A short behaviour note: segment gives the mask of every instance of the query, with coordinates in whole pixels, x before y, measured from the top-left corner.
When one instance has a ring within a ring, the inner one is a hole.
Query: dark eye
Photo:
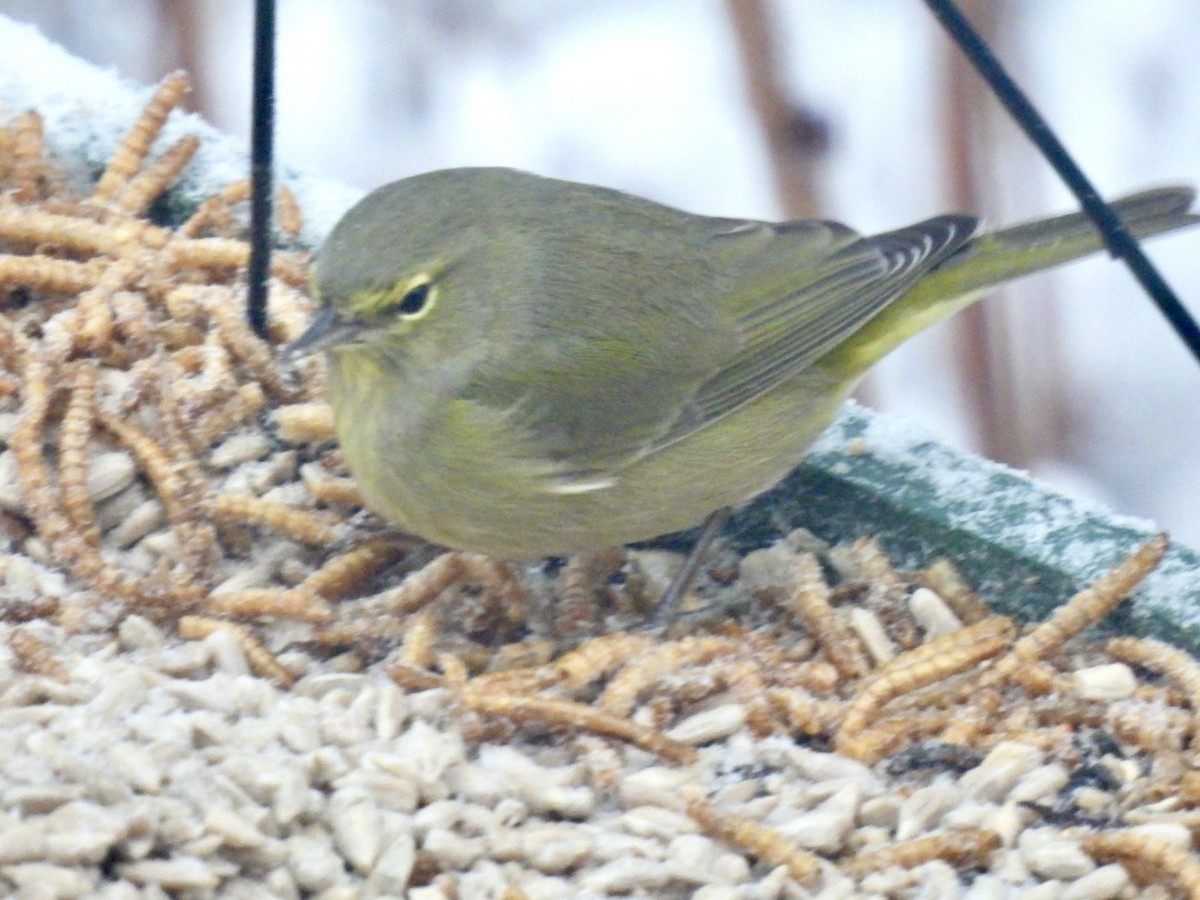
[[[398,305],[397,310],[401,315],[410,316],[418,314],[425,308],[430,292],[430,284],[422,283],[415,286],[406,293]]]

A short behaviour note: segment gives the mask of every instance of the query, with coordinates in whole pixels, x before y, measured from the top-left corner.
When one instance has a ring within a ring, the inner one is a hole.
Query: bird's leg
[[[595,552],[578,554],[569,557],[561,570],[559,581],[559,599],[555,606],[553,633],[563,645],[577,644],[596,629],[602,617],[601,599],[604,586],[608,579],[620,569],[625,561],[625,548],[615,547]]]
[[[731,510],[728,506],[712,512],[705,521],[693,547],[660,599],[650,622],[650,626],[665,628],[670,626],[675,620],[681,600],[692,584],[715,539],[719,535],[729,518]]]

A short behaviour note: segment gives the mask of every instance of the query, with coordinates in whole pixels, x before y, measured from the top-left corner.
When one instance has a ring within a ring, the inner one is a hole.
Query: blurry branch
[[[1014,382],[1010,355],[1012,336],[1003,310],[987,299],[964,310],[951,323],[954,356],[971,426],[983,455],[1015,465],[1023,463],[1015,411]],[[984,195],[989,192],[979,182],[979,174],[990,170],[988,162],[995,149],[990,133],[989,89],[973,75],[969,66],[953,46],[942,40],[940,45],[944,89],[943,94],[946,151],[949,177],[949,203],[955,208],[977,211],[985,208]],[[998,12],[986,3],[968,1],[967,6],[985,39],[993,43],[998,37]]]
[[[212,92],[212,71],[207,62],[204,43],[206,36],[198,17],[202,14],[193,3],[181,3],[176,0],[157,0],[149,10],[158,53],[161,57],[160,66],[162,74],[181,69],[189,73],[191,88],[184,107],[212,120],[211,96]]]
[[[789,100],[780,85],[779,68],[769,13],[762,0],[727,0],[728,13],[733,26],[752,104],[763,127],[777,192],[789,218],[817,217],[821,208],[819,184],[819,162],[828,147],[827,127],[824,122],[810,110]]]
[[[1061,441],[1063,416],[1061,360],[1053,310],[1047,307],[1040,315],[1037,345],[1038,370],[1032,375],[1021,368],[1031,354],[1022,352],[1021,322],[1029,317],[1013,316],[1011,309],[985,300],[968,308],[952,320],[956,360],[970,418],[983,455],[1025,468],[1040,456],[1052,454]],[[950,177],[950,201],[954,207],[974,211],[994,207],[994,181],[986,174],[997,171],[998,135],[1001,113],[988,88],[953,45],[943,41],[945,137]],[[981,0],[966,0],[962,5],[991,47],[1004,39],[1003,6]]]
[[[760,123],[768,152],[776,194],[787,218],[820,218],[824,213],[824,200],[821,188],[821,162],[829,148],[829,127],[815,112],[789,100],[780,84],[780,69],[770,16],[763,0],[726,0],[728,15],[734,31],[750,101]],[[873,405],[872,376],[868,375],[853,393],[858,401]]]
[[[1200,325],[1182,303],[1144,252],[1138,242],[1122,224],[1114,209],[1103,200],[1095,187],[1037,109],[1004,68],[986,41],[952,0],[925,0],[927,6],[989,85],[994,94],[1079,201],[1084,211],[1098,229],[1110,255],[1123,261],[1195,359],[1200,363]]]

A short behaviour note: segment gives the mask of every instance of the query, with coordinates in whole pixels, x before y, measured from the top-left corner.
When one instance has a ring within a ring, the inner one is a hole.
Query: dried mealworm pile
[[[0,120],[0,762],[0,892],[39,897],[701,897],[1200,897],[1200,664],[1185,652],[1146,638],[1076,638],[1130,593],[1163,555],[1166,539],[1152,540],[1033,628],[991,613],[946,561],[919,572],[897,572],[871,539],[832,548],[800,531],[743,558],[717,554],[697,589],[699,610],[667,636],[637,630],[678,558],[646,549],[523,568],[399,539],[363,513],[330,434],[320,359],[281,367],[274,346],[299,336],[310,312],[303,254],[279,253],[270,295],[270,344],[253,336],[244,317],[245,244],[237,234],[246,185],[234,184],[170,227],[154,217],[197,145],[191,138],[152,154],[159,130],[187,87],[180,74],[164,81],[87,197],[71,196],[47,160],[35,111]],[[297,233],[299,212],[286,194],[279,199],[283,235]]]

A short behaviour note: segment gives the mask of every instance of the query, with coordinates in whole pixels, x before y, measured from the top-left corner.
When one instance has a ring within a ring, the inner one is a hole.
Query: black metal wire
[[[265,340],[267,336],[267,284],[270,266],[273,169],[275,37],[275,0],[255,0],[253,48],[250,221],[251,249],[249,265],[249,292],[247,304],[249,322],[255,333]]]
[[[1096,225],[1110,253],[1125,263],[1196,360],[1200,363],[1200,328],[1108,204],[1103,199],[1033,105],[1009,75],[984,41],[951,0],[925,0],[926,4],[1016,121],[1079,200],[1084,211]]]

